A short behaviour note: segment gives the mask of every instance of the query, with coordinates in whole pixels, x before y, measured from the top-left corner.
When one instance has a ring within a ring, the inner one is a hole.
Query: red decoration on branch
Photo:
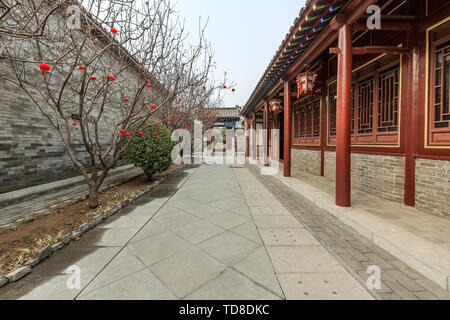
[[[235,92],[237,90],[233,88],[232,91],[233,92]]]
[[[181,102],[182,100],[182,98],[177,99]]]
[[[124,101],[127,102],[129,101],[129,98],[125,98]]]
[[[34,100],[34,103],[38,103],[39,102],[36,98],[36,100]]]
[[[121,129],[119,130],[121,134],[125,133],[125,130],[123,129]]]
[[[107,78],[112,81],[112,84],[114,84],[114,82],[116,79],[117,78],[113,75],[111,75]]]
[[[78,125],[74,122],[71,124],[74,126]]]
[[[157,136],[159,134],[156,132],[154,132],[154,135]]]
[[[206,86],[203,86],[203,90],[207,89],[206,88]]]
[[[84,69],[86,68],[80,65],[78,68],[80,71],[81,74],[83,70],[86,70]]]
[[[126,136],[129,137],[130,135],[130,133],[126,133]]]
[[[144,108],[147,110],[149,110],[149,107],[147,106]]]
[[[111,31],[114,35],[113,38],[115,38],[117,33],[118,33],[118,30],[117,29],[113,27],[112,29],[111,27]]]
[[[142,132],[140,132],[139,135],[141,135],[141,136],[145,134]]]
[[[152,105],[152,109],[156,109],[158,107],[156,105]]]
[[[210,115],[208,114],[210,113],[205,113],[206,116]]]
[[[225,85],[222,87],[225,89],[228,87]]]
[[[181,104],[181,108],[184,108],[186,106],[182,105]]]
[[[48,64],[42,63],[39,66],[39,67],[43,72],[44,79],[46,75],[46,71],[47,72],[51,70],[51,68]]]
[[[153,86],[150,84],[145,85],[149,88],[151,88]]]
[[[97,77],[95,76],[91,76],[90,79],[93,80],[97,80]]]

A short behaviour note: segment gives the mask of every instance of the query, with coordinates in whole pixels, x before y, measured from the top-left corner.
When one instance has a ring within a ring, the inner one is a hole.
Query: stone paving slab
[[[78,242],[71,244],[40,265],[23,280],[0,289],[0,299],[117,299],[121,300],[134,299],[321,299],[425,299],[446,297],[434,284],[422,277],[412,277],[412,271],[379,248],[359,237],[356,232],[321,214],[314,205],[280,188],[270,177],[262,178],[253,175],[252,169],[235,169],[225,166],[202,166],[187,169],[181,174],[170,179],[133,205],[125,209],[114,219],[89,232]],[[384,264],[382,288],[377,292],[367,290],[365,282],[366,269],[372,263]],[[79,265],[81,270],[81,289],[69,290],[66,286],[67,277],[63,270],[72,265]],[[207,200],[209,193],[214,196],[221,191],[225,196],[223,204]],[[267,210],[250,210],[266,202],[270,204]],[[350,261],[354,263],[353,270]]]
[[[450,296],[448,292],[406,265],[401,261],[363,236],[360,232],[353,229],[323,209],[291,189],[277,178],[270,176],[260,176],[258,167],[253,166],[249,169],[255,177],[265,185],[280,202],[284,203],[286,207],[323,247],[361,284],[365,284],[369,276],[367,269],[370,265],[380,264],[386,268],[381,268],[381,288],[369,291],[377,299],[395,300],[414,299],[440,299],[449,300]]]

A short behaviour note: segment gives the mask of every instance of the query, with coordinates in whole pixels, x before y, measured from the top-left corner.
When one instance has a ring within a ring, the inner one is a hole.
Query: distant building
[[[230,129],[239,128],[243,128],[243,116],[241,119],[240,113],[243,109],[239,106],[234,107],[218,108],[212,108],[207,110],[211,117],[214,117],[215,121],[212,126],[216,128],[223,128]]]

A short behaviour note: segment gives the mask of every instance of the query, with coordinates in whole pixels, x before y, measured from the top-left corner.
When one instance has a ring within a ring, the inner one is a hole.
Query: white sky
[[[211,42],[214,51],[217,64],[217,77],[226,71],[228,80],[236,84],[236,92],[227,91],[224,101],[224,106],[244,105],[247,101],[256,85],[285,36],[304,4],[305,0],[229,0],[225,1],[213,0],[178,0],[175,7],[181,17],[185,19],[185,26],[194,38],[198,33],[198,20],[201,16],[204,23],[209,18],[206,34],[207,39]]]

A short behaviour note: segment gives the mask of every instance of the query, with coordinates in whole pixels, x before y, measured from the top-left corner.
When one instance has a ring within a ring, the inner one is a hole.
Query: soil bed
[[[21,224],[14,230],[3,231],[0,235],[0,276],[9,272],[23,265],[29,260],[33,258],[35,254],[39,249],[57,242],[65,235],[76,231],[80,225],[89,221],[95,216],[123,201],[152,184],[143,174],[131,181],[104,191],[99,194],[99,207],[95,209],[89,208],[88,199],[71,205],[53,210],[51,214],[39,217],[30,222]],[[172,165],[168,170],[160,174],[155,174],[154,180],[171,173],[181,167],[178,165]]]

